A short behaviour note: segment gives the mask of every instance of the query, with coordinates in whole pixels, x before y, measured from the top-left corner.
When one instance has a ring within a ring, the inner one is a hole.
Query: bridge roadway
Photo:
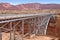
[[[33,22],[34,27],[34,31],[32,33],[36,35],[36,33],[37,35],[39,31],[41,33],[39,34],[46,35],[46,32],[49,20],[54,14],[52,13],[38,13],[36,14],[0,14],[0,23],[1,24],[5,23],[3,26],[0,25],[0,36],[0,40],[2,40],[2,30],[1,29],[3,29],[3,27],[7,25],[6,23],[9,23],[10,25],[10,29],[8,29],[6,27],[7,32],[9,30],[10,32],[10,40],[12,40],[12,30],[14,31],[14,35],[15,35],[16,28],[15,27],[19,24],[19,22],[17,23],[13,26],[15,28],[13,29],[12,26],[12,22],[15,21],[22,21],[22,25],[21,30],[22,28],[21,32],[22,30],[21,39],[19,40],[25,40],[23,39],[24,31],[24,23],[26,19],[30,19],[31,18],[33,20],[27,21],[31,23]],[[31,29],[29,25],[28,28],[29,26],[29,32],[31,36]],[[15,36],[14,36],[14,40],[16,39]],[[44,27],[41,26],[45,25],[44,26]],[[38,27],[39,28],[36,27],[37,25]],[[37,20],[38,20],[38,21],[37,22]],[[43,30],[42,31],[42,29],[43,29]]]

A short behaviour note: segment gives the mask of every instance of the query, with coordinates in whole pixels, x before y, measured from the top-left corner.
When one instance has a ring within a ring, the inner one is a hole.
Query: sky
[[[32,3],[39,3],[44,4],[53,3],[60,4],[60,0],[0,0],[0,4],[1,2],[6,3],[10,3],[15,5],[20,4]]]

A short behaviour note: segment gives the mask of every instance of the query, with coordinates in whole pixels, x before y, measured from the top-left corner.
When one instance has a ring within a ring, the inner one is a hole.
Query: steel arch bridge
[[[2,37],[3,34],[1,33],[5,32],[9,32],[10,33],[10,37],[9,40],[21,40],[25,40],[23,38],[25,37],[23,36],[27,36],[24,34],[25,22],[29,23],[28,24],[28,32],[25,34],[29,33],[29,37],[30,36],[33,34],[35,34],[35,36],[38,34],[42,35],[46,35],[47,28],[49,21],[52,16],[54,16],[54,14],[52,13],[39,13],[35,14],[0,14],[0,40],[4,39]],[[20,24],[19,29],[21,32],[20,37],[19,38],[21,39],[16,39],[16,32],[18,29],[17,28],[18,24],[19,26]],[[13,31],[13,36],[14,34],[13,39],[12,38],[12,31]],[[31,25],[33,28],[33,32],[31,27]],[[9,25],[7,29],[6,26],[8,25]],[[14,23],[15,22],[17,23]]]

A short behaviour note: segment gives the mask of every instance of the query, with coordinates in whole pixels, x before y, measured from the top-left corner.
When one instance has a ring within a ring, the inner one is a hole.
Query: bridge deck
[[[45,16],[50,14],[54,14],[52,13],[38,13],[36,14],[0,14],[0,20],[9,19],[18,18],[27,17],[38,16]]]

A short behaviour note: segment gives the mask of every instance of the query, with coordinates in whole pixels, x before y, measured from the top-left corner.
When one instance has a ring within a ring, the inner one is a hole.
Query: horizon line
[[[13,5],[24,4],[31,4],[29,3],[15,3],[17,4],[6,2],[0,2],[1,3],[8,3]],[[38,3],[39,4],[60,4],[60,3]],[[30,2],[32,3],[36,3],[38,2]]]

